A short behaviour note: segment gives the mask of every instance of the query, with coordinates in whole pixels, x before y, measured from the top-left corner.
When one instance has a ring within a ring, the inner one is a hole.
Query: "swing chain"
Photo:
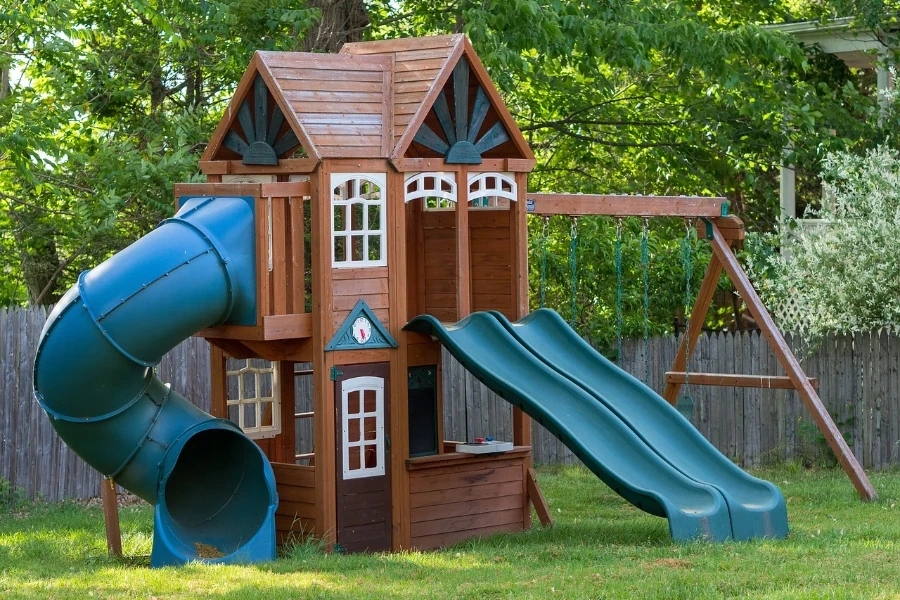
[[[643,278],[643,332],[644,354],[644,384],[649,385],[649,230],[650,218],[645,216],[642,220],[641,255],[641,262]]]
[[[616,294],[616,340],[617,362],[620,368],[622,367],[623,338],[623,284],[622,261],[622,242],[623,218],[617,216],[615,219],[616,226],[615,249]]]
[[[547,247],[549,232],[549,223],[550,217],[545,214],[542,218],[543,226],[542,225],[541,247],[541,266],[540,277],[539,300],[539,304],[540,308],[544,308],[545,304],[546,290],[547,253]]]
[[[689,367],[691,355],[690,325],[691,293],[692,265],[692,232],[694,228],[694,220],[689,218],[684,219],[686,232],[682,244],[682,260],[685,276],[685,294],[684,299],[685,321],[685,374],[684,395],[689,395]]]
[[[578,234],[577,230],[578,218],[574,216],[570,218],[570,245],[569,260],[571,284],[571,321],[570,325],[574,328],[576,322],[577,310],[577,259],[576,255]]]

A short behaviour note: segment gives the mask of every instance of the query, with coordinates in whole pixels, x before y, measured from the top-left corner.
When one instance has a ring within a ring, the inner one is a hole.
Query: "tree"
[[[786,18],[788,3],[759,0],[659,4],[652,1],[575,3],[539,0],[482,3],[469,0],[314,0],[303,6],[289,0],[191,2],[183,0],[98,3],[70,0],[51,3],[26,2],[21,9],[0,12],[0,64],[20,75],[0,105],[0,222],[0,252],[5,264],[0,302],[52,302],[80,271],[136,238],[171,211],[171,184],[200,177],[195,163],[254,49],[335,51],[344,41],[465,31],[475,46],[540,159],[531,181],[534,190],[666,194],[723,194],[755,228],[769,229],[775,224],[777,197],[774,174],[784,147],[793,144],[798,169],[814,169],[824,150],[852,148],[879,141],[896,121],[875,119],[877,103],[854,85],[851,75],[818,67],[792,39],[760,28],[756,23]],[[603,329],[611,292],[609,280],[612,221],[584,222],[580,243],[586,257],[578,300],[585,307],[582,329]],[[677,310],[672,294],[681,284],[676,266],[683,227],[679,222],[655,222],[651,246],[654,292],[653,331],[667,331]],[[626,333],[642,332],[640,302],[627,301]],[[552,297],[563,297],[567,279],[563,269],[550,268]],[[626,300],[642,297],[640,278],[629,277]],[[564,246],[564,225],[553,226],[554,245]],[[629,241],[625,256],[633,266],[635,246]]]

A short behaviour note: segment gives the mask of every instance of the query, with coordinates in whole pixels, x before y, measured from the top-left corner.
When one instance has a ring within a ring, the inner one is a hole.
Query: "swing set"
[[[689,385],[723,386],[796,390],[831,449],[862,499],[867,501],[877,499],[877,493],[817,394],[817,382],[807,376],[765,307],[733,252],[746,236],[743,223],[738,217],[728,214],[728,201],[720,198],[540,193],[528,195],[528,213],[541,217],[543,225],[540,242],[541,262],[539,301],[542,308],[546,299],[547,240],[550,220],[555,214],[570,218],[569,264],[571,293],[570,321],[573,325],[577,314],[577,255],[578,219],[590,216],[613,217],[616,224],[615,255],[616,285],[616,336],[617,358],[621,363],[623,318],[622,301],[623,283],[622,260],[623,220],[629,217],[641,217],[641,263],[643,278],[643,336],[645,348],[644,384],[649,380],[649,365],[646,351],[649,345],[649,219],[656,217],[681,218],[685,224],[685,234],[681,243],[682,258],[685,280],[685,331],[678,348],[672,369],[665,373],[664,399],[672,405],[687,408],[694,404],[689,392]],[[786,376],[689,372],[689,363],[723,269],[727,273],[785,372]],[[708,240],[713,251],[696,298],[692,304],[691,284],[692,268],[691,244],[695,231],[698,239]]]

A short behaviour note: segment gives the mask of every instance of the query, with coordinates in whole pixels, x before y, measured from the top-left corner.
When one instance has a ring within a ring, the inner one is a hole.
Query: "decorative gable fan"
[[[242,163],[246,165],[278,165],[278,157],[297,147],[300,143],[293,130],[289,128],[279,137],[285,118],[278,104],[274,102],[270,110],[269,91],[261,76],[257,74],[253,84],[254,94],[252,110],[248,98],[242,102],[237,115],[246,141],[232,129],[227,132],[222,144],[242,157]]]
[[[440,125],[444,138],[440,136],[424,122],[412,140],[444,156],[447,164],[482,164],[482,154],[510,140],[510,134],[500,120],[492,126],[479,138],[478,135],[491,106],[489,98],[483,87],[478,83],[471,114],[468,109],[469,97],[469,74],[470,68],[467,60],[463,57],[454,68],[452,77],[453,99],[453,116],[451,114],[446,93],[446,88],[442,89],[431,109]]]

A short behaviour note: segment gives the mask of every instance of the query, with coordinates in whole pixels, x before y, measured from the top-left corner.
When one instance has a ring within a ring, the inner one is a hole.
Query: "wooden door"
[[[339,366],[335,392],[336,440],[337,543],[345,552],[386,551],[391,549],[391,509],[389,415],[389,365],[384,363],[365,365]]]

